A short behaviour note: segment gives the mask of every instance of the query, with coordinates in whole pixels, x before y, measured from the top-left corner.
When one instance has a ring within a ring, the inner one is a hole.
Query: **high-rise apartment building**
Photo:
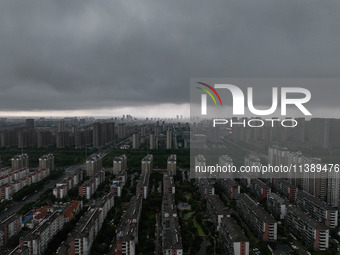
[[[11,159],[12,165],[12,171],[14,171],[23,168],[28,168],[29,166],[29,158],[28,154],[20,154],[15,156]]]
[[[127,170],[127,156],[124,154],[120,156],[115,158],[113,161],[113,174],[117,174],[126,170]]]
[[[169,156],[167,162],[167,169],[168,173],[175,176],[176,174],[176,156],[177,155],[173,154]]]
[[[172,149],[172,130],[170,126],[169,126],[167,130],[166,137],[166,149]]]
[[[39,169],[42,169],[47,168],[51,171],[50,172],[55,170],[54,157],[54,155],[52,154],[48,154],[41,156],[39,159]]]
[[[99,154],[94,154],[96,155],[91,155],[86,161],[86,168],[87,174],[88,176],[92,176],[96,174],[96,173],[102,169],[102,156]]]
[[[153,169],[153,155],[151,154],[149,154],[143,158],[141,162],[142,175],[143,174],[150,174]]]
[[[31,129],[35,128],[34,127],[34,119],[26,119],[26,128]]]
[[[114,142],[114,133],[115,123],[113,122],[109,122],[101,123],[97,122],[93,124],[93,147],[100,148],[108,144],[110,144]]]
[[[124,123],[120,123],[122,124],[118,124],[118,139],[124,139],[126,136],[126,124]]]
[[[138,149],[140,146],[139,134],[137,133],[136,133],[132,135],[132,148],[134,149]]]

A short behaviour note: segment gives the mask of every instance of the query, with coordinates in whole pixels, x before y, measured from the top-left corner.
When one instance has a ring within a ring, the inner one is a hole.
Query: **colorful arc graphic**
[[[217,105],[216,101],[212,94],[207,90],[199,87],[197,87],[197,88],[202,90],[206,92],[206,93],[210,95],[210,96],[213,100],[215,104],[216,105]]]
[[[214,93],[218,98],[221,105],[222,107],[222,102],[220,97],[216,90],[211,86],[207,84],[201,82],[197,82],[197,83],[202,85],[208,88],[212,91],[214,92]],[[216,105],[217,105],[216,101],[214,97],[208,90],[198,87],[197,88],[202,90],[206,92],[206,93],[210,95],[210,96],[213,100],[215,104]]]

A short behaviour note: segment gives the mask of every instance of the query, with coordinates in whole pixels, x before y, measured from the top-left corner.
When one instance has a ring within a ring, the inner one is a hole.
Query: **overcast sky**
[[[340,1],[290,0],[253,0],[213,1],[119,0],[33,0],[29,1],[15,0],[0,0],[0,115],[104,115],[119,115],[123,114],[161,116],[189,115],[189,93],[190,77],[339,77],[340,67]],[[326,98],[322,102],[327,109],[330,100]],[[329,94],[340,96],[340,88]]]

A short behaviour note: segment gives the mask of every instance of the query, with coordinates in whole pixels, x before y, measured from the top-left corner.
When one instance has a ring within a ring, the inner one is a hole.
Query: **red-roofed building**
[[[81,210],[83,206],[83,202],[81,201],[74,201],[76,200],[72,201],[70,205],[66,208],[64,212],[64,216],[65,222],[68,222],[72,220],[76,214],[78,214],[80,210]]]
[[[34,224],[38,224],[46,217],[47,213],[53,213],[54,211],[54,207],[52,206],[43,206],[43,207],[36,209],[36,210],[33,214],[33,220]]]

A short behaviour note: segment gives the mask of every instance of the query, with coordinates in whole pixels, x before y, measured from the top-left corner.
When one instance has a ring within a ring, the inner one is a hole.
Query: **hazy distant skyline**
[[[136,116],[164,117],[189,116],[189,91],[190,77],[338,77],[340,68],[340,30],[339,1],[324,2],[305,0],[299,1],[247,0],[243,1],[219,0],[211,2],[190,0],[177,2],[148,0],[144,1],[97,1],[81,0],[69,1],[35,0],[29,1],[5,0],[0,3],[0,116],[119,116],[127,113]],[[323,108],[337,109],[340,88],[331,94],[335,100],[330,106],[330,100],[327,96],[315,106],[318,112]]]

